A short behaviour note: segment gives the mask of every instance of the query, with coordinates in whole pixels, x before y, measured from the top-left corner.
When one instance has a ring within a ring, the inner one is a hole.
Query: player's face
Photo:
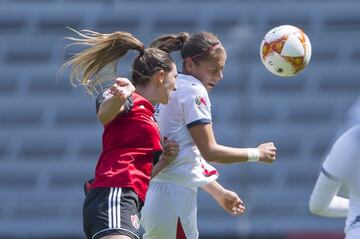
[[[191,75],[192,75],[202,82],[208,92],[212,90],[219,82],[219,81],[223,79],[223,70],[225,65],[226,59],[226,52],[223,50],[218,53],[214,57],[207,61],[200,61],[196,63],[192,69]]]
[[[171,93],[176,89],[176,85],[177,69],[175,64],[172,64],[172,70],[169,72],[165,74],[163,82],[161,86],[160,97],[159,103],[166,104],[168,103]]]

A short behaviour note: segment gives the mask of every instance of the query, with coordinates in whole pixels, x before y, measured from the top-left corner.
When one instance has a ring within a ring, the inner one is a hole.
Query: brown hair
[[[221,46],[220,40],[213,34],[209,32],[199,32],[194,34],[190,37],[188,33],[183,32],[176,35],[165,35],[158,38],[153,41],[149,46],[155,46],[163,50],[168,52],[167,49],[172,49],[176,48],[177,50],[181,50],[181,54],[183,61],[187,58],[191,58],[194,62],[206,60],[213,57],[214,53],[213,49],[217,46]]]
[[[115,73],[116,71],[117,61],[126,54],[130,50],[135,50],[139,52],[139,54],[134,60],[132,68],[132,81],[135,86],[141,84],[147,84],[151,76],[158,70],[164,70],[166,73],[171,71],[171,65],[174,61],[168,53],[159,49],[153,48],[145,49],[144,44],[128,32],[114,32],[110,34],[103,34],[89,30],[77,31],[69,28],[81,37],[79,38],[67,37],[67,39],[74,41],[69,46],[73,45],[90,46],[90,47],[81,52],[76,54],[63,64],[62,69],[71,66],[71,71],[70,82],[73,84],[79,83],[87,89],[88,93],[92,94],[96,91],[95,87],[105,81],[96,75],[106,66],[111,64]]]
[[[182,50],[183,46],[184,45],[186,41],[188,41],[190,37],[188,33],[184,32],[180,32],[182,33],[174,34],[164,35],[157,38],[152,42],[151,41],[150,47],[157,48],[169,53],[173,51]]]

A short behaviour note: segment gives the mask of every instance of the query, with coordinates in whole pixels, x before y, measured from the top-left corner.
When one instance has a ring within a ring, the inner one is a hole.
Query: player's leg
[[[185,188],[184,189],[181,193],[183,199],[186,194],[186,200],[181,200],[180,194],[178,195],[178,199],[177,203],[180,217],[179,218],[179,223],[181,223],[182,228],[186,237],[186,238],[197,239],[199,236],[199,234],[197,226],[197,192],[193,190]]]
[[[176,238],[176,233],[178,216],[175,209],[178,206],[175,204],[175,200],[172,196],[171,185],[166,184],[162,183],[151,182],[147,194],[144,206],[141,212],[141,223],[145,231],[142,239]]]

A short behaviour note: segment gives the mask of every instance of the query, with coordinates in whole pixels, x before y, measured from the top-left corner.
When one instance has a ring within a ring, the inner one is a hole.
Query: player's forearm
[[[216,200],[218,199],[219,195],[224,192],[225,189],[216,181],[214,181],[212,182],[207,184],[202,187],[202,189],[208,193]]]
[[[101,122],[105,125],[111,122],[121,111],[122,106],[124,105],[125,101],[116,96],[112,96],[112,97],[106,100],[101,104],[97,115],[100,122]]]
[[[228,147],[221,145],[212,145],[203,155],[204,157],[207,161],[216,163],[227,164],[242,162],[247,162],[249,158],[248,155],[248,150],[244,148],[236,148]]]
[[[335,196],[332,200],[329,205],[325,205],[321,203],[319,204],[318,204],[311,200],[310,203],[310,211],[314,214],[321,216],[328,217],[346,217],[346,216],[348,212],[349,204],[349,200],[341,197]]]
[[[327,217],[346,217],[349,207],[349,200],[347,199],[336,196],[337,193],[341,185],[341,183],[337,181],[332,180],[328,178],[322,173],[321,173],[315,185],[314,189],[310,198],[309,207],[310,211],[314,214]]]
[[[154,165],[152,170],[151,177],[152,178],[154,177],[162,170],[169,165],[169,162],[165,159],[160,159],[159,162]]]

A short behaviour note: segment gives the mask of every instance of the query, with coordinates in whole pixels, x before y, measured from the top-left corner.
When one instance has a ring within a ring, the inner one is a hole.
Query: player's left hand
[[[230,214],[234,216],[241,215],[245,212],[245,207],[242,200],[240,198],[235,192],[228,190],[225,189],[225,190],[219,198],[217,198],[217,201],[220,206],[226,211]]]

